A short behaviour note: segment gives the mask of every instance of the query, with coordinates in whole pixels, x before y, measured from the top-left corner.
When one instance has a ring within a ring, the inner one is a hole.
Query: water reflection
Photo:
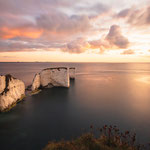
[[[10,149],[13,147],[15,150],[20,149],[24,150],[28,149],[37,150],[42,148],[50,140],[69,139],[81,135],[83,128],[88,129],[92,123],[95,127],[99,127],[105,124],[111,124],[116,125],[123,129],[135,130],[138,136],[138,141],[144,142],[150,139],[150,84],[148,84],[150,75],[150,64],[115,64],[95,63],[91,64],[85,63],[44,63],[37,63],[25,64],[20,63],[16,65],[7,64],[5,69],[5,64],[3,64],[3,68],[0,64],[0,69],[1,73],[10,72],[13,70],[13,73],[16,77],[21,78],[26,82],[26,84],[31,82],[34,74],[44,68],[54,66],[75,66],[77,69],[77,75],[75,80],[71,80],[71,88],[57,88],[47,89],[36,95],[25,98],[25,100],[17,105],[11,112],[4,114],[0,114],[0,148]],[[20,72],[16,72],[19,68]],[[23,71],[27,73],[22,74]]]
[[[143,76],[141,77],[136,79],[136,81],[142,82],[143,83],[150,84],[150,76]]]

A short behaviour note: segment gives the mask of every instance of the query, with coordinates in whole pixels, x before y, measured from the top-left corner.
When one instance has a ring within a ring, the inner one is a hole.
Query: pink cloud
[[[138,27],[145,26],[149,26],[150,24],[150,6],[147,6],[143,7],[139,9],[138,9],[134,7],[128,8],[130,9],[125,9],[119,12],[116,16],[118,18],[126,19],[126,22],[132,25],[133,26]]]
[[[91,48],[99,48],[102,54],[105,50],[116,49],[123,49],[128,48],[128,47],[130,43],[126,37],[122,35],[122,33],[120,27],[117,25],[112,25],[110,28],[109,32],[104,39],[103,39],[92,41],[89,42],[91,46]]]
[[[82,53],[86,51],[88,49],[89,49],[90,46],[88,42],[83,38],[77,38],[77,39],[66,44],[66,46],[62,49],[64,52],[75,53]]]

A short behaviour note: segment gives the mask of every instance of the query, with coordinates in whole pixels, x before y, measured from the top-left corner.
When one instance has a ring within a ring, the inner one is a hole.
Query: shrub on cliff
[[[93,132],[88,133],[84,134],[77,138],[73,140],[69,141],[65,141],[53,142],[54,141],[49,142],[45,148],[42,150],[143,150],[145,146],[141,145],[136,145],[136,135],[135,133],[131,133],[128,131],[123,132],[125,133],[121,133],[117,127],[115,125],[114,127],[105,125],[105,126],[97,130],[98,131],[100,132],[100,136],[96,137],[94,136]],[[93,131],[93,126],[90,126],[91,130]]]

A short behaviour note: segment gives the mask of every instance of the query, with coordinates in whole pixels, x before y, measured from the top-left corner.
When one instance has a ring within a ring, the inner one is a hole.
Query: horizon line
[[[143,62],[135,62],[137,61],[133,62],[128,61],[130,62],[62,62],[56,61],[58,62],[52,61],[54,62],[46,61],[34,61],[32,62],[28,61],[30,62],[22,61],[17,61],[15,62],[0,62],[1,63],[150,63],[150,62],[145,62],[147,61]]]

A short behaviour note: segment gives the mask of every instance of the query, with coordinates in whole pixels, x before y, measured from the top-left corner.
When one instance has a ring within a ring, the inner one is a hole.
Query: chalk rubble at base
[[[17,101],[22,99],[25,95],[25,84],[20,80],[15,78],[10,75],[6,75],[4,76],[0,76],[0,111],[3,111],[7,109],[17,102]]]
[[[74,79],[75,77],[75,68],[59,67],[55,68],[48,68],[41,71],[40,73],[36,74],[33,80],[31,89],[33,90],[31,91],[35,91],[37,90],[41,87],[42,88],[59,87],[69,87],[70,85],[70,78]]]

